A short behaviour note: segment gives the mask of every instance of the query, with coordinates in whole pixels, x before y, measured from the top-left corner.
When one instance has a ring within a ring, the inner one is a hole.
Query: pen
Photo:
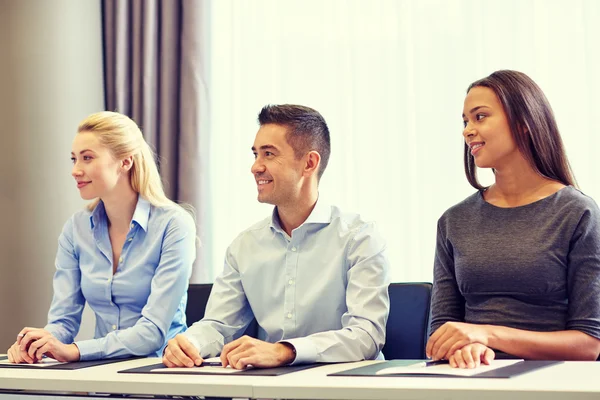
[[[200,367],[205,366],[222,366],[222,363],[220,361],[216,361],[210,362],[204,361],[200,366]]]
[[[441,360],[437,360],[433,361],[434,360],[426,361],[422,362],[411,365],[411,366],[418,367],[428,367],[443,364],[448,364],[449,362],[450,361],[443,359],[439,359]]]

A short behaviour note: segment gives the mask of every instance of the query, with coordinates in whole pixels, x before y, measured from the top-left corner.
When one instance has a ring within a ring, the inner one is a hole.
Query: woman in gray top
[[[525,359],[596,360],[600,352],[600,210],[594,201],[576,188],[552,110],[541,89],[525,74],[514,71],[497,71],[489,76],[471,84],[467,92],[463,110],[465,148],[464,158],[467,180],[479,191],[445,212],[438,222],[432,306],[432,333],[426,348],[427,355],[436,360],[446,357],[454,367],[473,368],[496,357],[492,349]],[[495,183],[484,188],[478,183],[476,167],[494,169]]]

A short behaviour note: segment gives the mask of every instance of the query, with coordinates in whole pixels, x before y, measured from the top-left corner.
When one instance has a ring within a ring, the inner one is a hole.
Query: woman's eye
[[[480,120],[486,117],[485,116],[484,114],[477,114],[476,117],[477,120]]]
[[[73,157],[70,158],[72,163],[75,163],[76,159]]]
[[[467,121],[465,120],[463,120],[463,126],[465,129],[467,125]]]
[[[92,157],[90,156],[83,156],[83,159],[86,161],[88,161],[92,159]]]

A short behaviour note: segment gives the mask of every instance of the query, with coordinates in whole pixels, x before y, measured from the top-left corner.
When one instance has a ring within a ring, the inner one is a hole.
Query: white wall
[[[71,176],[70,152],[72,139],[79,121],[89,114],[103,109],[101,17],[99,0],[0,0],[0,288],[0,354],[13,342],[18,331],[25,326],[44,326],[52,294],[52,280],[58,235],[66,219],[84,204],[78,194]],[[91,327],[89,323],[83,329],[89,333]]]

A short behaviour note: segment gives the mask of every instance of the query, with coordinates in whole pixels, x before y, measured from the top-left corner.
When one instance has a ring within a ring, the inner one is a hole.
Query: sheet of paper
[[[480,364],[479,367],[472,369],[467,369],[453,368],[448,364],[441,364],[426,366],[424,362],[398,367],[391,367],[380,370],[375,374],[380,375],[403,374],[420,374],[443,375],[466,376],[470,376],[490,371],[517,363],[524,360],[519,359],[517,360],[493,360],[490,365]]]
[[[226,374],[232,374],[241,372],[244,370],[237,370],[230,367],[229,366],[225,368],[218,366],[208,366],[202,367],[195,367],[185,368],[187,367],[179,368],[159,368],[151,370],[150,372],[171,373],[183,373],[181,372],[190,373],[196,373],[203,374],[207,373]]]
[[[12,363],[7,360],[2,360],[0,361],[0,365],[26,366],[31,367],[39,367],[41,368],[56,365],[66,364],[64,362],[60,362],[54,359],[50,358],[43,358],[42,360],[38,362],[33,364],[29,364],[25,363],[17,364]]]

